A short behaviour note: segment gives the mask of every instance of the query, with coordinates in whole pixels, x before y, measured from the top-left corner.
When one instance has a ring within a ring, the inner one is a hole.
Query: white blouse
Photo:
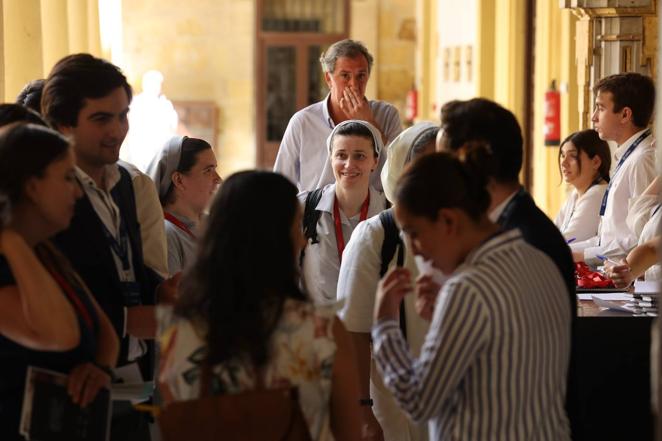
[[[319,243],[315,244],[308,243],[304,251],[304,258],[302,264],[302,276],[304,289],[315,303],[324,303],[336,300],[336,293],[340,268],[333,213],[333,209],[335,198],[335,183],[325,186],[320,200],[316,208],[322,212],[317,225],[317,232]],[[370,187],[370,197],[367,218],[371,218],[384,210],[386,200],[382,193]],[[341,224],[345,246],[349,243],[354,230],[360,222],[360,213],[350,219],[340,210]],[[305,204],[306,195],[310,192],[303,192],[299,194],[300,203]]]
[[[567,240],[573,239],[577,241],[582,241],[597,235],[600,222],[600,207],[607,185],[607,183],[592,186],[580,197],[576,189],[572,190],[558,214],[555,220],[555,224]]]

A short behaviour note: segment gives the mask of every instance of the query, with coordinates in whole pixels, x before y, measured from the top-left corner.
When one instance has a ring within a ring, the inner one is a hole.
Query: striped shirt
[[[382,320],[373,327],[374,356],[385,382],[402,408],[415,421],[430,420],[431,440],[570,440],[569,424],[564,408],[567,369],[569,360],[571,313],[567,298],[567,289],[557,267],[548,256],[524,242],[519,231],[515,229],[493,237],[474,249],[444,286],[437,300],[433,319],[419,358],[412,356],[395,320]]]

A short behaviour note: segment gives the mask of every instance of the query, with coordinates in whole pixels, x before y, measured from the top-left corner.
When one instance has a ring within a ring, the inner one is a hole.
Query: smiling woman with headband
[[[326,172],[332,171],[336,182],[310,192],[303,192],[298,196],[304,204],[304,233],[308,243],[302,259],[302,277],[305,288],[314,302],[327,302],[336,300],[336,291],[341,260],[344,249],[358,223],[381,212],[385,207],[385,196],[369,186],[371,174],[376,168],[383,145],[379,131],[366,121],[350,120],[338,124],[327,139],[328,157]]]
[[[168,141],[147,168],[147,172],[154,181],[164,210],[165,228],[168,247],[168,270],[171,275],[179,272],[191,262],[196,249],[196,238],[201,218],[221,180],[216,171],[217,163],[212,147],[205,140],[179,136],[175,136]]]

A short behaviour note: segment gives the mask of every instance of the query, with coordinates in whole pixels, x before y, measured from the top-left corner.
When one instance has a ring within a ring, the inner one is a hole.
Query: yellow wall
[[[254,24],[255,2],[251,0],[198,0],[194,5],[176,0],[129,0],[123,2],[123,62],[121,66],[138,93],[142,74],[149,69],[159,69],[164,75],[163,91],[170,100],[213,100],[219,108],[218,135],[218,144],[215,148],[221,174],[225,176],[234,171],[255,167],[255,90],[254,57],[255,31]]]
[[[95,55],[100,55],[99,31],[98,0],[12,0],[2,2],[2,32],[3,38],[2,51],[2,82],[0,89],[6,101],[13,102],[24,85],[32,80],[45,77],[57,60],[72,52],[89,52]]]
[[[376,66],[378,72],[377,97],[394,105],[400,112],[401,120],[405,119],[405,104],[406,94],[414,84],[415,58],[415,3],[410,0],[380,0],[379,6],[378,46],[375,50],[378,62]],[[363,17],[359,16],[353,18],[355,22],[360,23]]]
[[[558,169],[558,147],[545,147],[543,131],[544,127],[544,96],[552,80],[556,80],[561,94],[561,138],[579,129],[579,120],[577,110],[577,72],[574,45],[575,26],[576,18],[569,10],[560,10],[557,0],[540,0],[537,5],[538,10],[536,25],[534,102],[533,179],[533,195],[540,208],[553,218],[558,212],[565,198],[566,188],[560,184],[560,177]]]
[[[4,88],[5,100],[13,102],[20,91],[28,81],[41,77],[43,73],[41,37],[40,0],[25,0],[23,1],[2,1],[2,9],[4,49],[3,53],[4,63]]]
[[[524,52],[525,48],[525,20],[526,0],[495,0],[494,5],[495,16],[494,39],[494,100],[513,112],[521,124],[523,120],[524,104],[524,87],[525,81],[524,74],[525,56]],[[483,70],[483,77],[489,73]]]
[[[416,44],[416,24],[415,20],[416,12],[415,3],[409,0],[351,0],[350,38],[362,41],[373,55],[375,62],[365,94],[372,99],[388,101],[398,108],[402,121],[405,117],[405,102],[406,94],[415,82]]]

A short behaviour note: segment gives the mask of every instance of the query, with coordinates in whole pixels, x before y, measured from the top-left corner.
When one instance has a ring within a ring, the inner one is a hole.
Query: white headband
[[[357,123],[364,126],[371,132],[373,140],[374,149],[377,157],[379,157],[384,147],[381,134],[378,129],[371,124],[365,121],[361,120],[347,120],[342,122],[335,126],[331,133],[327,138],[326,143],[329,154],[332,152],[332,141],[337,132],[342,128],[348,125],[353,123]]]

